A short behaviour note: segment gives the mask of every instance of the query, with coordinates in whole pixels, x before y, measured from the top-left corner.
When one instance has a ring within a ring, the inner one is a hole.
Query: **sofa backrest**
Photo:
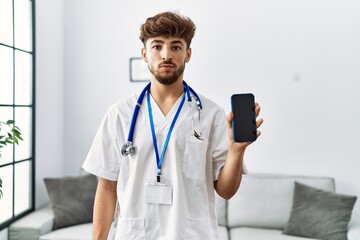
[[[226,202],[226,201],[218,197],[217,202],[218,221],[220,225],[228,225],[229,228],[241,226],[283,229],[289,218],[292,205],[294,188],[294,182],[297,181],[304,184],[328,191],[335,192],[335,182],[333,178],[327,177],[295,176],[276,174],[265,174],[251,173],[253,174],[243,175],[241,186],[235,196]]]

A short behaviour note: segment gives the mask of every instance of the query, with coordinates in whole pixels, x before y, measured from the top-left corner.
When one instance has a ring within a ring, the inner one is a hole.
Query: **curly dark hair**
[[[183,39],[187,43],[187,47],[190,47],[191,42],[193,37],[195,33],[196,27],[192,20],[189,18],[181,15],[177,13],[168,11],[166,12],[160,13],[152,17],[147,18],[144,24],[141,25],[140,32],[140,39],[143,43],[145,47],[146,41],[150,38],[162,36],[163,37],[177,37]]]

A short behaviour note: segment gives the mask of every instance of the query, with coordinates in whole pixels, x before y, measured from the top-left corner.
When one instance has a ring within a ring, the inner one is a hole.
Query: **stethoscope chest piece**
[[[135,147],[132,142],[128,141],[124,144],[123,145],[121,149],[121,154],[124,156],[128,156],[130,154],[134,154],[135,152]]]

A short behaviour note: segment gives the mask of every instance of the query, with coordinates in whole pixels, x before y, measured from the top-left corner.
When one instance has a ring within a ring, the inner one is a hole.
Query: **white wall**
[[[329,176],[336,178],[338,192],[360,196],[359,151],[360,126],[356,124],[360,119],[360,109],[354,104],[360,101],[359,87],[360,73],[360,49],[357,44],[360,40],[359,16],[360,4],[357,0],[333,1],[287,0],[219,1],[183,1],[167,0],[151,1],[79,0],[75,1],[65,0],[64,9],[60,0],[48,2],[37,0],[37,38],[38,42],[37,53],[38,58],[37,73],[38,90],[37,107],[37,197],[38,203],[45,199],[42,178],[47,175],[77,175],[102,117],[109,105],[141,89],[145,84],[129,83],[128,61],[130,57],[139,56],[141,44],[138,38],[139,27],[145,18],[163,10],[177,10],[193,19],[198,27],[193,43],[193,57],[187,68],[185,78],[195,89],[216,101],[228,111],[230,95],[236,92],[253,92],[262,106],[262,116],[265,120],[261,138],[247,150],[246,162],[250,171]]]
[[[48,196],[43,181],[44,177],[54,177],[63,175],[64,167],[63,161],[64,157],[63,138],[63,133],[64,129],[63,122],[63,85],[64,79],[63,58],[64,52],[63,41],[64,37],[63,30],[64,23],[63,18],[63,0],[54,1],[38,0],[36,2],[36,97],[36,206],[38,207],[48,202]]]

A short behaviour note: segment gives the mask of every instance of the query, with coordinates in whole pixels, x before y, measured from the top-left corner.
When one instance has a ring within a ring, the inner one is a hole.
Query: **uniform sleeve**
[[[118,131],[122,127],[118,115],[112,106],[107,112],[100,125],[87,156],[82,166],[84,170],[99,177],[114,181],[117,181],[120,168],[120,164],[122,157],[119,146]]]
[[[213,137],[213,175],[214,179],[212,180],[216,181],[217,180],[221,170],[225,163],[227,157],[228,147],[228,133],[226,116],[224,112],[223,111],[219,111],[215,119],[215,124],[214,125],[216,129],[215,128],[215,133]],[[245,160],[243,160],[243,174],[248,174],[248,172],[247,168],[245,164]]]
[[[212,143],[211,143],[213,151],[212,150],[213,166],[213,181],[217,180],[222,167],[223,167],[227,156],[228,138],[227,132],[226,117],[224,111],[218,111],[215,117],[213,124],[214,130],[214,134],[212,138]]]

